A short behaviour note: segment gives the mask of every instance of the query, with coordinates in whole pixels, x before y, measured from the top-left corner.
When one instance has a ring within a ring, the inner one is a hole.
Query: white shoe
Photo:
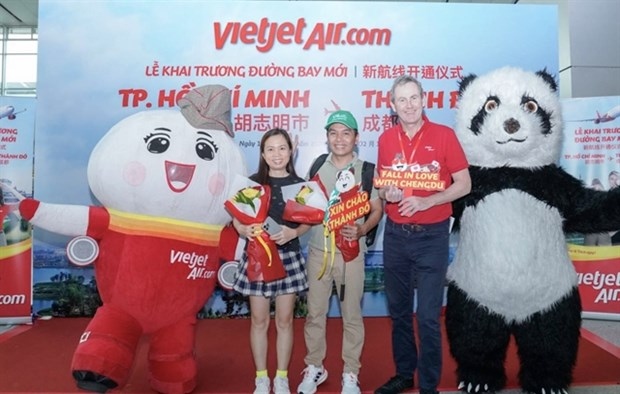
[[[289,384],[288,383],[288,379],[285,377],[275,377],[273,381],[273,390],[274,394],[290,394]]]
[[[298,387],[297,392],[299,394],[314,394],[317,390],[317,386],[324,382],[327,379],[328,375],[327,371],[321,366],[317,367],[313,365],[309,365],[303,370],[304,376],[303,380]]]
[[[269,377],[263,376],[265,377],[257,377],[255,380],[255,386],[256,386],[254,391],[253,394],[270,394],[270,382]]]
[[[345,372],[342,376],[342,389],[341,394],[362,394],[358,385],[359,383],[357,374],[350,372]]]

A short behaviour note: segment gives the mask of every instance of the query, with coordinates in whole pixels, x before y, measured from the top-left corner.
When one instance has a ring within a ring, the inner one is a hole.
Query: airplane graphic
[[[331,110],[324,108],[324,115],[326,116],[331,113],[332,113],[341,109],[339,105],[333,100],[330,100],[333,106],[333,109]]]
[[[568,122],[591,121],[592,121],[596,124],[612,121],[620,116],[620,104],[619,106],[614,107],[606,113],[601,115],[598,110],[596,111],[597,117],[595,118],[576,120],[569,120]]]
[[[10,120],[11,120],[15,119],[17,114],[24,112],[26,109],[16,112],[14,107],[10,105],[0,106],[0,119],[6,117]]]

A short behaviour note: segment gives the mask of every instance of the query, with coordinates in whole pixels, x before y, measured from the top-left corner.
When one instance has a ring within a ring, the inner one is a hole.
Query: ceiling
[[[0,0],[0,26],[13,27],[29,27],[38,25],[38,4],[39,0]]]
[[[11,27],[29,27],[38,25],[38,6],[39,0],[0,0],[0,26]],[[494,3],[515,4],[520,0],[400,0],[403,1],[434,2],[465,3]]]

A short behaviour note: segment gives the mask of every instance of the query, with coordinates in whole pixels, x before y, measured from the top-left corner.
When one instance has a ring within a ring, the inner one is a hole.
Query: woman
[[[269,216],[281,225],[281,230],[269,237],[277,244],[279,253],[287,274],[285,278],[269,282],[249,282],[247,275],[248,262],[245,254],[242,258],[234,289],[244,295],[249,296],[251,316],[250,342],[256,370],[255,389],[254,394],[270,394],[270,381],[267,370],[268,331],[270,320],[270,310],[271,300],[275,297],[275,306],[277,369],[273,384],[274,394],[290,394],[287,372],[293,346],[293,324],[294,310],[297,293],[307,290],[307,278],[300,246],[299,237],[311,227],[281,220],[285,204],[281,192],[282,186],[303,182],[304,180],[296,175],[292,161],[293,145],[287,132],[277,127],[266,132],[261,140],[260,147],[261,154],[257,173],[249,177],[260,184],[270,186],[272,195],[269,208]],[[247,238],[252,238],[262,231],[261,224],[244,225],[235,219],[233,225],[239,234]]]

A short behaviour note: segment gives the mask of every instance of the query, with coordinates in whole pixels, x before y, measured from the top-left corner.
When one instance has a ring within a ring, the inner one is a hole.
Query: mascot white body
[[[220,104],[210,101],[199,109],[189,109],[196,114],[206,108],[204,127],[196,127],[189,123],[191,116],[176,110],[143,111],[125,118],[111,128],[92,151],[88,165],[88,181],[92,192],[102,206],[82,206],[51,204],[26,198],[20,205],[21,214],[37,227],[69,236],[87,235],[98,241],[100,252],[94,266],[98,289],[103,302],[80,339],[71,368],[79,388],[99,392],[122,387],[128,380],[138,342],[143,334],[150,334],[148,369],[151,386],[158,392],[177,393],[191,392],[195,387],[197,374],[194,345],[196,314],[211,295],[216,282],[220,254],[219,245],[222,229],[231,219],[224,207],[224,201],[233,191],[230,184],[235,175],[245,175],[245,162],[241,152],[231,136],[229,90],[216,84],[206,88]],[[190,91],[188,97],[197,96]]]
[[[538,394],[567,393],[576,359],[581,323],[581,306],[575,270],[568,254],[564,232],[596,233],[620,228],[620,189],[610,192],[591,190],[556,165],[561,150],[562,128],[561,108],[554,79],[546,71],[532,72],[506,67],[481,76],[471,75],[461,80],[455,130],[469,161],[472,184],[472,193],[454,202],[456,223],[459,230],[459,242],[454,260],[448,270],[449,287],[446,314],[446,326],[451,353],[457,362],[459,389],[471,393],[497,392],[506,385],[504,364],[510,336],[515,337],[520,360],[519,382],[525,392]]]

